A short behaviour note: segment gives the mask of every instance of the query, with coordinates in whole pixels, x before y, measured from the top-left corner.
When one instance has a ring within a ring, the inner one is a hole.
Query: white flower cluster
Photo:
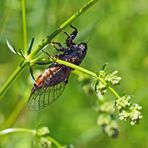
[[[129,100],[132,98],[129,96],[124,96],[122,97],[117,99],[115,105],[116,103],[116,107],[119,111],[119,119],[122,120],[126,121],[130,121],[131,125],[135,125],[135,124],[139,123],[140,119],[142,119],[142,116],[140,110],[143,108],[137,104],[131,104],[131,102]]]

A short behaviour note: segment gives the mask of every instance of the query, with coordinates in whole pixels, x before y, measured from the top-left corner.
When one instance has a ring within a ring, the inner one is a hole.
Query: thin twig
[[[22,51],[27,51],[27,44],[28,46],[27,39],[27,25],[26,12],[26,0],[22,0],[21,4],[22,2],[22,18],[23,32],[23,40],[24,50]]]
[[[42,48],[48,44],[50,40],[52,40],[55,36],[59,34],[61,30],[62,29],[63,29],[71,23],[82,14],[89,8],[97,2],[99,0],[91,0],[79,10],[67,20],[61,25],[60,26],[61,29],[58,28],[47,38],[43,40],[42,41],[34,50],[33,48],[33,52],[29,55],[25,57],[25,59],[17,68],[12,74],[1,88],[0,91],[0,96],[2,96],[14,81],[21,73],[29,62],[35,57],[40,50],[42,50]]]

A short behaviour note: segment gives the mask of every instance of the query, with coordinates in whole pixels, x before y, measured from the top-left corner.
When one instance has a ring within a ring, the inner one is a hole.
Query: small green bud
[[[51,148],[52,145],[51,141],[50,141],[45,137],[41,137],[40,142],[39,146],[40,144],[40,148]]]
[[[105,80],[106,82],[112,84],[112,85],[116,85],[120,83],[121,79],[121,77],[117,76],[118,72],[119,71],[115,71],[111,73],[106,75]]]
[[[99,126],[103,126],[107,125],[111,122],[111,118],[109,114],[102,114],[98,116],[97,123]]]
[[[106,87],[102,82],[98,82],[98,84],[96,86],[96,94],[101,93],[102,95],[106,93],[107,92]]]
[[[111,123],[104,127],[104,132],[110,137],[116,138],[117,137],[119,133],[119,129],[118,125],[116,121],[112,120]]]
[[[113,114],[114,112],[113,101],[108,101],[104,102],[104,103],[100,105],[100,107],[99,111],[102,112],[110,114]]]
[[[104,78],[106,77],[106,74],[104,70],[100,70],[99,73],[99,77]]]
[[[122,110],[119,114],[119,119],[122,120],[127,121],[130,115],[129,112],[125,111],[127,110]]]
[[[143,108],[137,104],[133,104],[130,108],[130,112],[131,110],[130,115],[131,125],[133,125],[139,123],[139,120],[143,118],[143,115],[142,117],[140,110]]]
[[[74,148],[74,145],[70,144],[68,145],[62,146],[62,148]]]
[[[48,128],[49,127],[43,127],[37,130],[37,135],[40,136],[44,136],[49,134],[50,132]]]
[[[137,104],[132,104],[130,108],[127,110],[123,110],[125,109],[121,110],[121,113],[120,111],[119,115],[120,120],[128,121],[126,120],[130,121],[131,125],[134,125],[139,123],[140,119],[142,119],[143,115],[142,117],[140,110],[143,108]]]
[[[126,108],[126,107],[130,106],[130,102],[128,101],[132,98],[129,96],[125,96],[118,98],[115,102],[115,104],[117,108],[119,111]]]

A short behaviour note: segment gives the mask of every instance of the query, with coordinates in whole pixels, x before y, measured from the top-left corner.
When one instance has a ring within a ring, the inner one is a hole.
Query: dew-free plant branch
[[[139,122],[143,117],[141,113],[141,111],[142,107],[139,104],[131,102],[131,96],[128,95],[120,96],[113,87],[113,86],[121,84],[120,83],[121,78],[122,77],[118,76],[118,71],[114,71],[111,73],[107,73],[103,70],[99,70],[101,71],[95,73],[95,72],[90,71],[78,66],[71,63],[66,62],[59,59],[55,59],[56,62],[60,64],[62,64],[72,68],[76,70],[78,70],[94,78],[94,90],[96,94],[98,99],[97,100],[98,104],[97,108],[98,116],[97,124],[100,126],[102,126],[103,130],[108,136],[113,137],[117,137],[119,132],[118,126],[117,122],[113,116],[115,116],[115,109],[118,113],[118,115],[120,120],[129,121],[131,125],[134,125],[139,123]],[[109,99],[106,99],[105,95],[109,89],[114,96],[112,101],[109,97]]]
[[[62,146],[57,140],[50,136],[49,137],[50,132],[48,128],[47,127],[43,127],[39,129],[34,129],[18,128],[10,128],[3,130],[0,131],[0,136],[9,135],[7,134],[16,133],[27,133],[33,135],[35,138],[35,136],[41,138],[39,139],[44,138],[44,141],[40,141],[40,143],[44,144],[42,143],[45,142],[44,143],[48,144],[46,143],[49,142],[53,144],[58,148],[62,148]],[[35,142],[37,142],[36,140]]]
[[[92,77],[97,79],[103,83],[104,85],[108,85],[101,77],[97,76],[97,74],[96,73],[91,71],[87,69],[85,69],[81,67],[74,64],[70,63],[69,62],[58,59],[55,59],[56,62],[60,64],[62,64],[66,66],[70,67],[76,70],[78,70]],[[108,89],[114,94],[116,98],[120,98],[119,94],[114,90],[116,89],[114,89],[110,86],[108,86]]]
[[[35,56],[37,56],[38,52],[42,50],[42,48],[48,44],[49,44],[49,43],[55,36],[59,34],[62,29],[63,29],[71,23],[82,14],[97,2],[99,0],[91,0],[81,8],[75,13],[67,20],[61,25],[50,35],[45,39],[43,39],[41,43],[35,48],[32,51],[28,56],[26,55],[24,60],[23,61],[16,69],[12,74],[1,88],[0,91],[0,96],[2,96],[14,81],[21,73],[24,69],[27,66],[25,65],[29,65],[30,61],[34,59]]]
[[[27,36],[27,25],[26,12],[26,0],[21,0],[22,8],[22,18],[23,32],[23,42],[24,48],[23,46],[23,51],[27,51],[24,49],[27,49],[27,39],[28,41]]]

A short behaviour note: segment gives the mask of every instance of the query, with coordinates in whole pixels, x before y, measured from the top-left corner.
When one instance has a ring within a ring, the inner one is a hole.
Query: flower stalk
[[[22,18],[23,32],[23,40],[24,44],[23,42],[24,48],[23,46],[24,50],[22,51],[26,51],[27,47],[27,39],[28,41],[27,36],[27,25],[26,12],[26,0],[22,0],[21,2],[22,6]]]
[[[35,137],[39,137],[41,140],[40,139],[39,144],[43,144],[42,145],[49,143],[53,144],[58,148],[62,148],[62,146],[57,140],[50,136],[49,135],[50,132],[48,128],[47,127],[43,127],[39,129],[34,129],[18,128],[10,128],[3,130],[0,131],[0,136],[2,136],[13,133],[26,133],[31,134]],[[38,143],[38,141],[35,141],[35,143]]]
[[[38,52],[42,50],[42,48],[48,44],[49,44],[49,43],[53,38],[59,34],[62,29],[63,29],[71,23],[82,14],[97,2],[99,0],[91,0],[81,8],[75,13],[67,20],[61,25],[50,35],[45,39],[43,39],[41,43],[35,48],[33,50],[28,56],[25,56],[25,60],[23,60],[22,64],[20,64],[12,74],[1,88],[0,91],[0,96],[2,96],[7,90],[14,81],[21,73],[23,71],[27,64],[29,64],[32,59],[36,56]]]

